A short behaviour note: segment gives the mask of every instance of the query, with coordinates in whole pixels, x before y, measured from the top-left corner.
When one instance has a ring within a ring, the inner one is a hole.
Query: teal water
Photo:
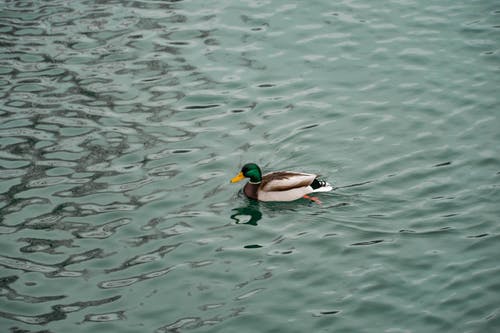
[[[500,223],[500,5],[495,1],[292,1],[32,1],[0,1],[0,327],[6,332],[494,332],[500,330]],[[332,192],[319,194],[322,206],[304,201],[258,204],[240,196],[241,184],[228,183],[245,162],[257,162],[267,171],[284,169],[319,173],[337,188]]]

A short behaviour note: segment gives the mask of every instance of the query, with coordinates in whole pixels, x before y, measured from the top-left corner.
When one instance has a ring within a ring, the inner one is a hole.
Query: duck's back
[[[262,179],[261,190],[269,192],[276,191],[285,191],[308,186],[313,182],[317,175],[313,174],[295,172],[287,171],[281,171],[279,172],[275,172],[269,173],[264,175]]]

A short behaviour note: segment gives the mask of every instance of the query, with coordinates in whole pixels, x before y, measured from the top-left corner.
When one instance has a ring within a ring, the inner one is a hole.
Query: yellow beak
[[[237,176],[233,177],[230,181],[232,183],[238,182],[245,178],[245,175],[244,177],[243,172],[239,172]]]

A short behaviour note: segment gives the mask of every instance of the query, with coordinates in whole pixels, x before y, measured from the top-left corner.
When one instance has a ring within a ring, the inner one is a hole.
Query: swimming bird
[[[259,166],[254,163],[249,163],[244,165],[240,172],[236,176],[231,179],[231,183],[238,182],[245,178],[249,178],[249,182],[244,186],[243,191],[246,196],[252,199],[262,201],[291,201],[303,198],[313,200],[319,204],[320,202],[318,198],[308,196],[308,194],[315,192],[327,192],[332,190],[332,186],[328,183],[318,179],[318,175],[291,171],[277,171],[268,173],[263,175]]]

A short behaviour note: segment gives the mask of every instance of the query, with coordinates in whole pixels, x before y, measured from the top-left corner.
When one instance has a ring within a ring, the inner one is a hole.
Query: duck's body
[[[315,192],[327,192],[332,190],[331,185],[324,181],[317,179],[318,175],[291,171],[283,171],[273,172],[262,175],[259,167],[256,164],[250,163],[244,166],[239,174],[230,181],[236,182],[241,180],[246,177],[251,180],[244,186],[243,191],[246,196],[252,199],[262,201],[291,201],[306,197],[310,198],[306,195]]]

